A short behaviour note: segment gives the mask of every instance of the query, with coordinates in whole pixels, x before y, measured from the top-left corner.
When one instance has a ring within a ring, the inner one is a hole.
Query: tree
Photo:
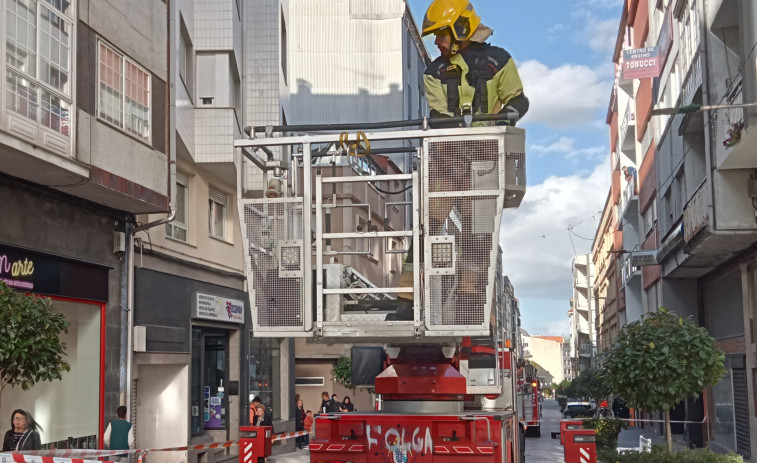
[[[0,280],[0,398],[6,386],[19,386],[24,390],[29,390],[39,381],[61,380],[63,371],[70,371],[70,366],[63,358],[66,354],[66,345],[60,339],[61,333],[67,333],[69,325],[64,316],[55,310],[50,299],[21,293],[10,288]]]
[[[661,307],[655,312],[647,314],[639,321],[626,325],[620,332],[615,344],[603,356],[605,370],[612,389],[623,397],[629,405],[646,409],[664,411],[668,450],[672,452],[672,441],[670,425],[670,409],[682,400],[692,397],[696,398],[705,389],[715,384],[724,375],[724,353],[716,347],[715,341],[703,327],[699,327],[689,318],[683,318]]]
[[[574,380],[576,395],[596,400],[596,403],[600,403],[602,399],[608,396],[611,392],[610,385],[605,377],[605,373],[603,369],[597,368],[590,368],[581,372],[578,377]]]
[[[348,389],[353,389],[351,378],[352,371],[351,370],[351,358],[348,356],[341,356],[337,361],[334,367],[331,371],[332,377],[338,384]]]

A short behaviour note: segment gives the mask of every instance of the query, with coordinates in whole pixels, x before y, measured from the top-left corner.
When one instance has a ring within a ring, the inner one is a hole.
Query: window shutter
[[[176,176],[176,183],[186,186],[188,186],[189,182],[189,178],[187,174],[183,173],[184,172],[177,171]]]
[[[211,187],[209,190],[209,198],[220,205],[226,207],[227,205],[227,195],[224,193]]]
[[[198,72],[197,86],[198,98],[214,98],[216,86],[215,79],[215,55],[203,54],[205,55],[197,55],[197,74]]]

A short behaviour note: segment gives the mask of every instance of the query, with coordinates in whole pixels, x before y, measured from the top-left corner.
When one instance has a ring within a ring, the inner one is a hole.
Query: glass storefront
[[[266,412],[271,414],[273,419],[280,419],[280,394],[274,394],[274,388],[278,388],[280,384],[280,355],[279,343],[278,339],[254,338],[250,332],[249,355],[249,403],[256,396],[260,397],[261,401],[266,407]]]
[[[191,402],[191,429],[192,435],[198,435],[207,430],[228,428],[228,396],[225,391],[228,380],[228,331],[197,327],[193,327],[192,331]]]
[[[6,387],[2,394],[2,408],[0,408],[0,418],[7,423],[13,411],[18,408],[26,410],[40,426],[40,435],[43,448],[67,449],[72,448],[97,448],[97,442],[100,402],[100,343],[102,306],[98,304],[57,300],[53,299],[53,304],[56,310],[64,314],[69,324],[68,333],[61,334],[61,339],[67,346],[65,359],[71,366],[70,372],[62,372],[62,380],[37,383],[32,389],[24,391],[19,387]]]

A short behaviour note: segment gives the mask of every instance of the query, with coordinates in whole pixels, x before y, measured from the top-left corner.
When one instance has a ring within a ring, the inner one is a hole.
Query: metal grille
[[[433,274],[454,274],[455,266],[455,254],[454,235],[446,236],[435,236],[431,238],[431,256],[429,272]]]
[[[746,459],[751,458],[750,439],[750,432],[747,379],[747,370],[743,368],[732,368],[733,379],[734,409],[737,453],[741,454]]]
[[[302,205],[300,199],[264,200],[248,200],[240,202],[241,214],[245,236],[245,251],[247,259],[247,277],[250,287],[254,329],[274,331],[281,328],[292,327],[304,327],[304,274],[301,253],[302,221]]]
[[[525,193],[526,184],[525,155],[523,152],[508,152],[506,156],[505,183],[505,208],[515,207],[519,206]]]
[[[427,173],[425,185],[427,190],[424,219],[427,232],[424,238],[425,262],[431,263],[426,273],[426,293],[425,304],[428,329],[458,329],[463,332],[470,327],[482,328],[488,322],[491,311],[491,290],[493,283],[493,263],[504,196],[503,139],[490,137],[477,139],[466,138],[461,140],[454,138],[428,142],[424,167]],[[451,264],[454,271],[439,272],[445,263]],[[450,248],[455,258],[442,258]]]

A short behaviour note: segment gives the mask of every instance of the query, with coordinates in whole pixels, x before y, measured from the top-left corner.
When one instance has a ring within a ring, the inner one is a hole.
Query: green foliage
[[[563,380],[560,384],[557,389],[557,394],[561,396],[565,396],[567,398],[573,398],[577,397],[575,381]]]
[[[614,450],[598,450],[597,461],[600,463],[744,463],[743,457],[732,453],[726,455],[714,453],[708,449],[686,450],[672,453],[667,452],[664,447],[655,445],[650,452],[631,452],[619,454]]]
[[[597,449],[604,449],[613,450],[617,448],[618,437],[622,429],[628,429],[628,423],[619,419],[609,418],[592,418],[583,421],[583,429],[596,429],[596,439]]]
[[[560,408],[561,413],[564,411],[567,405],[567,400],[569,399],[562,397],[558,397],[557,401]]]
[[[341,356],[337,361],[333,369],[331,371],[333,381],[334,380],[340,385],[348,389],[353,389],[351,378],[351,358],[348,356]]]
[[[25,294],[15,291],[0,280],[0,394],[7,385],[20,386],[24,391],[32,388],[37,382],[58,380],[62,379],[62,371],[70,371],[70,366],[63,358],[66,353],[66,344],[60,341],[60,334],[68,331],[68,323],[63,315],[55,310],[50,299]]]
[[[603,365],[612,391],[621,395],[629,406],[652,410],[667,411],[681,400],[691,397],[698,397],[702,390],[716,383],[724,373],[724,353],[716,348],[715,341],[704,328],[696,326],[690,318],[684,319],[660,307],[657,312],[646,314],[642,320],[627,325],[621,330],[614,346],[603,354]]]
[[[595,399],[599,403],[600,399],[610,395],[611,391],[610,385],[605,376],[604,370],[599,368],[591,368],[581,372],[579,376],[572,382],[577,396]]]

